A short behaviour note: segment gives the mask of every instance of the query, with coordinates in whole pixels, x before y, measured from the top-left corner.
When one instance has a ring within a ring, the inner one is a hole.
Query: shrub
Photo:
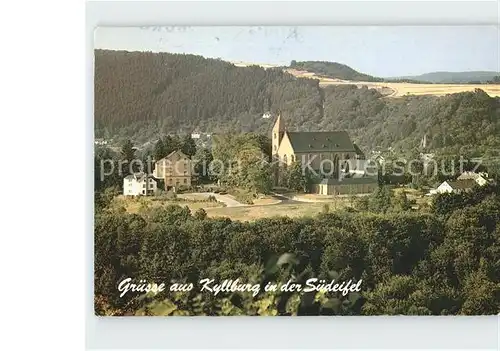
[[[213,195],[209,195],[207,199],[208,202],[217,202],[217,200],[215,196]]]
[[[165,195],[167,199],[172,200],[178,199],[177,198],[177,197],[176,193],[170,190],[165,194],[167,195]]]

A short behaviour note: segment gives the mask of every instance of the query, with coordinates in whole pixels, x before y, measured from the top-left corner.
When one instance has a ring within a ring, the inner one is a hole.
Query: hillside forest
[[[354,142],[366,152],[377,149],[391,148],[403,153],[413,152],[420,145],[422,138],[426,137],[428,150],[438,154],[459,154],[471,157],[485,155],[496,157],[500,148],[500,99],[491,97],[481,90],[438,97],[432,96],[406,96],[399,98],[385,98],[376,90],[351,86],[329,86],[321,89],[317,80],[293,77],[279,69],[265,69],[258,67],[236,67],[228,62],[191,55],[160,53],[95,50],[95,133],[98,138],[132,139],[137,146],[167,134],[188,134],[194,131],[205,133],[246,132],[269,134],[273,123],[273,118],[262,118],[268,111],[274,117],[280,112],[291,131],[347,130]]]

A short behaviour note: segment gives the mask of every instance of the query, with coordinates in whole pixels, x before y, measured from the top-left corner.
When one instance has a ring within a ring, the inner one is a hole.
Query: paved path
[[[231,195],[223,195],[211,192],[197,192],[195,193],[189,193],[177,194],[178,197],[183,198],[189,199],[190,195],[206,197],[207,199],[211,195],[215,197],[217,201],[225,203],[227,207],[246,207],[253,206],[251,207],[264,206],[269,206],[281,204],[285,204],[298,203],[298,202],[283,196],[279,194],[271,194],[278,200],[273,203],[252,205],[248,204],[243,204],[234,199]]]
[[[207,198],[211,195],[215,197],[217,201],[221,202],[226,204],[227,207],[237,207],[246,206],[246,205],[239,202],[235,200],[235,199],[228,195],[223,195],[211,192],[199,192],[195,193],[189,193],[177,194],[178,197],[183,198],[188,198],[189,200],[190,195],[198,196],[202,196]]]
[[[281,202],[281,203],[286,204],[294,204],[299,203],[301,202],[294,199],[281,194],[276,193],[272,193],[273,196],[282,201]]]

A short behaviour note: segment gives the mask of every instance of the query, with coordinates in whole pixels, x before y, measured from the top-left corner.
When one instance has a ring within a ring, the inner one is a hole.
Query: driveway
[[[301,202],[289,197],[285,196],[281,194],[276,193],[272,193],[273,196],[280,200],[282,204],[296,204]]]
[[[232,197],[229,195],[223,195],[211,192],[197,192],[195,193],[194,193],[177,194],[177,196],[181,198],[185,198],[189,199],[190,195],[193,196],[202,196],[207,198],[211,195],[215,197],[217,201],[224,203],[228,207],[235,207],[248,206],[245,204],[243,204],[237,201]]]

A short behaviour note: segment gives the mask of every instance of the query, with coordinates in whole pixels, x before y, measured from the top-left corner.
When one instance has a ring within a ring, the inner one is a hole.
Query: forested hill
[[[166,133],[191,132],[197,130],[209,132],[229,130],[248,131],[259,130],[263,132],[269,130],[270,120],[261,118],[265,112],[281,110],[291,119],[312,125],[319,123],[323,115],[321,110],[322,104],[318,81],[307,79],[297,79],[279,69],[264,69],[256,66],[243,68],[236,67],[228,62],[191,55],[159,53],[95,50],[95,117],[96,135],[103,136],[105,129],[110,136],[118,134],[147,138]]]
[[[344,80],[371,82],[379,82],[384,81],[384,79],[361,73],[348,66],[347,65],[335,62],[317,61],[293,61],[291,63],[290,68],[312,72],[317,74],[317,75]]]
[[[328,129],[334,126],[338,129],[348,130],[358,144],[368,150],[378,147],[386,148],[390,147],[404,151],[417,149],[423,137],[426,134],[428,150],[445,152],[453,154],[473,154],[480,155],[491,153],[495,155],[500,151],[500,99],[491,97],[482,90],[452,94],[443,97],[429,96],[407,96],[395,99],[385,99],[375,90],[363,88],[358,90],[355,86],[330,86],[325,89],[325,100],[324,111],[325,117],[317,128]]]
[[[269,133],[274,120],[261,118],[264,113],[281,111],[290,130],[308,131],[331,130],[348,130],[353,140],[365,151],[378,147],[392,147],[407,150],[415,149],[425,134],[430,151],[444,150],[454,153],[461,152],[465,149],[480,152],[492,152],[500,149],[500,99],[490,97],[481,90],[443,96],[407,96],[399,98],[384,98],[375,90],[347,85],[320,87],[317,80],[293,77],[279,69],[265,69],[258,67],[238,67],[223,61],[191,55],[97,50],[95,54],[95,115],[96,137],[132,138],[135,142],[144,143],[165,134],[191,133],[195,130],[208,133],[228,131]]]

